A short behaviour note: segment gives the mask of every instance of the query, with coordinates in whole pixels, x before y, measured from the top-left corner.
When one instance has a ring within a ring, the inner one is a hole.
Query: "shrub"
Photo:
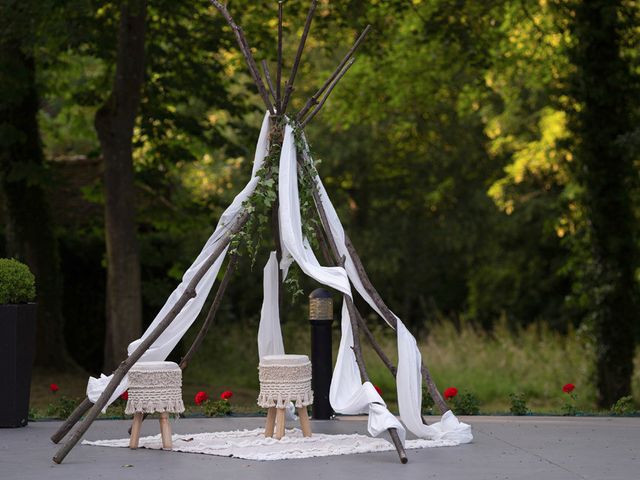
[[[63,419],[67,419],[80,403],[79,399],[69,398],[65,396],[60,396],[62,397],[57,398],[55,402],[49,404],[46,411],[46,416],[50,418]]]
[[[435,404],[433,399],[426,386],[423,386],[422,391],[422,413],[430,415],[433,414],[433,408]]]
[[[475,415],[479,414],[479,409],[480,403],[477,397],[472,393],[463,393],[454,397],[453,402],[453,412],[457,415]]]
[[[231,413],[231,407],[230,403],[226,400],[219,400],[211,401],[213,400],[208,400],[203,403],[204,407],[204,412],[207,416],[212,417],[220,417],[225,416]]]
[[[629,395],[630,396],[624,396],[617,400],[615,404],[611,407],[611,414],[619,416],[634,414],[635,410],[633,399],[633,397]]]
[[[527,415],[530,413],[530,409],[527,407],[525,398],[524,394],[520,394],[512,393],[510,395],[511,405],[510,410],[513,415]]]
[[[0,259],[0,304],[15,304],[31,302],[35,299],[35,278],[29,269],[28,266],[14,259]]]

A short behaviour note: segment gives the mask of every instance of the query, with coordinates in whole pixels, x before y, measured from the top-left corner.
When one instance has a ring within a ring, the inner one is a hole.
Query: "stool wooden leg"
[[[136,449],[138,448],[140,433],[143,417],[143,412],[135,412],[134,415],[131,431],[129,449]]]
[[[297,414],[299,417],[301,427],[304,437],[311,437],[312,435],[311,427],[310,422],[308,415],[307,408],[305,407],[299,407],[301,408],[296,408]]]
[[[162,412],[159,419],[163,449],[172,450],[172,438],[171,427],[169,421],[168,412]]]
[[[285,430],[285,408],[277,408],[276,417],[276,430],[275,437],[278,441],[280,439],[284,436]]]
[[[273,437],[276,418],[276,409],[277,408],[273,407],[268,408],[265,430],[265,437]]]

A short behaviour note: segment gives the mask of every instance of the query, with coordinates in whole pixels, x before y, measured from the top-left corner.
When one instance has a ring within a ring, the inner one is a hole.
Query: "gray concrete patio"
[[[205,455],[145,450],[132,450],[78,445],[60,466],[50,461],[57,448],[48,439],[61,422],[36,422],[23,429],[0,429],[0,480],[46,479],[50,480],[103,479],[115,480],[136,479],[162,480],[167,479],[279,479],[384,479],[388,480],[437,478],[446,480],[515,479],[562,480],[566,479],[625,480],[640,478],[640,418],[542,417],[471,417],[463,420],[473,426],[475,441],[469,445],[408,451],[409,463],[401,466],[394,451],[388,452],[294,460],[259,462]],[[219,419],[183,419],[173,422],[174,432],[179,434],[261,427],[264,420],[260,418],[223,418]],[[313,431],[324,433],[366,433],[366,419],[361,417],[328,421],[313,421]],[[129,421],[96,421],[85,438],[93,440],[125,437]],[[149,421],[143,427],[143,435],[157,434],[157,422]]]

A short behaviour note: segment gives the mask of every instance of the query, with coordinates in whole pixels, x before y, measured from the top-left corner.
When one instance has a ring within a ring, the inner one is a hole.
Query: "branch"
[[[357,310],[357,320],[359,324],[361,331],[363,331],[367,339],[374,350],[378,355],[380,359],[383,363],[388,369],[395,379],[397,373],[397,369],[382,349],[378,343],[362,317]]]
[[[67,434],[84,414],[92,407],[93,403],[92,403],[87,396],[76,408],[71,414],[59,428],[51,437],[52,442],[56,444],[60,442]]]
[[[312,1],[305,23],[303,31],[298,48],[290,76],[287,82],[284,94],[282,105],[281,113],[284,114],[288,105],[290,96],[293,90],[293,86],[303,51],[317,4],[317,0],[312,0]]]
[[[266,60],[262,60],[261,64],[267,84],[268,88],[269,86],[269,91],[275,102],[276,113],[277,112],[279,111],[278,103],[271,77]]]
[[[352,58],[342,71],[338,75],[330,86],[320,102],[314,109],[305,119],[300,122],[301,128],[304,128],[308,123],[321,109],[331,93],[337,84],[346,73],[353,64],[355,62],[355,58]]]
[[[327,265],[331,266],[335,265],[331,257],[327,243],[322,230],[319,224],[315,224],[314,227],[317,239],[321,249],[324,258]]]
[[[360,330],[364,333],[372,347],[394,378],[396,378],[397,373],[397,369],[385,353],[373,335],[359,311],[354,304],[354,311]],[[325,236],[320,225],[316,225],[316,235],[328,266],[335,266],[335,263],[331,257]],[[424,418],[422,418],[423,423],[427,424]]]
[[[296,119],[299,121],[303,118],[312,107],[318,103],[318,99],[327,88],[331,84],[335,78],[343,69],[345,65],[353,55],[360,45],[364,40],[372,25],[368,25],[361,34],[330,77],[325,82],[320,88],[306,103],[297,115]]]
[[[282,72],[282,46],[283,30],[283,1],[281,0],[278,3],[278,34],[277,59],[276,96],[276,100],[278,112],[282,112],[281,94]]]
[[[188,351],[181,360],[179,366],[183,370],[187,367],[191,359],[199,348],[213,323],[225,292],[231,278],[237,267],[238,258],[238,254],[233,254],[230,258],[228,265],[222,280],[218,288],[215,296],[206,318],[201,328]]]
[[[207,259],[203,262],[186,287],[182,294],[171,309],[149,334],[141,342],[126,360],[122,362],[114,372],[111,379],[97,400],[90,409],[84,420],[76,427],[68,440],[58,451],[53,458],[54,463],[61,463],[70,451],[79,441],[105,406],[111,396],[127,373],[131,368],[168,327],[188,302],[196,296],[196,287],[207,272],[230,243],[232,236],[238,232],[246,223],[249,217],[248,212],[244,212],[236,218]]]
[[[261,96],[270,113],[274,116],[275,112],[273,106],[270,101],[268,94],[258,68],[251,52],[251,50],[241,28],[237,25],[229,13],[226,7],[217,0],[210,0],[213,6],[223,15],[227,22],[231,27],[234,33],[239,46],[247,62],[251,74]]]
[[[374,286],[368,276],[360,258],[348,235],[345,235],[345,245],[359,276],[363,286],[378,308],[381,312],[383,317],[392,328],[397,329],[397,321],[395,316],[387,306]],[[422,362],[421,367],[421,371],[429,392],[433,399],[441,414],[444,414],[449,408],[437,387],[426,365]],[[314,188],[314,197],[317,202],[321,200],[318,195]]]
[[[362,353],[359,332],[359,326],[357,320],[359,313],[356,309],[352,298],[347,295],[343,295],[343,300],[346,304],[349,313],[351,326],[352,326],[353,344],[352,349],[354,353],[362,382],[370,382],[367,372]],[[329,224],[324,208],[321,203],[318,203],[319,197],[317,186],[314,185],[313,192],[317,205],[317,211],[321,221],[327,241],[334,258],[334,263],[343,267],[346,259],[345,256],[340,257],[335,238],[332,233]],[[401,442],[396,428],[389,428],[388,432],[396,449],[402,464],[406,464],[408,460],[405,449]],[[322,243],[325,239],[320,235],[319,239]]]

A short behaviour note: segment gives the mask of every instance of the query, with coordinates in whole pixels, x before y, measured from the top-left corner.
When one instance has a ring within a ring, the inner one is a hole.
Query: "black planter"
[[[32,367],[34,357],[36,324],[36,303],[8,305],[0,305],[0,384],[2,388],[0,395],[0,427],[19,427],[26,426],[28,422],[28,416]]]

